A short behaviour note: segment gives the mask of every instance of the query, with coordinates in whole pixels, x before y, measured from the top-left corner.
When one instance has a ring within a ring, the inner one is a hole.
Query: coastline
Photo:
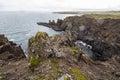
[[[120,14],[120,11],[61,11],[59,12],[54,12],[52,13],[63,14],[109,14],[107,15],[112,14]]]
[[[58,19],[57,22],[52,22],[50,21],[47,23],[38,22],[39,25],[43,25],[53,29],[53,30],[60,31],[64,31],[60,34],[54,35],[55,36],[50,36],[45,32],[38,31],[36,35],[29,39],[27,51],[28,59],[24,57],[19,59],[18,55],[14,60],[14,56],[13,55],[12,60],[8,58],[7,57],[7,61],[1,58],[0,61],[0,68],[1,66],[0,73],[0,79],[16,79],[20,79],[27,80],[25,79],[34,80],[58,80],[62,79],[75,80],[73,79],[80,80],[87,80],[92,79],[90,80],[103,79],[107,79],[111,80],[112,79],[116,79],[116,80],[120,78],[120,62],[119,64],[120,58],[120,51],[119,53],[120,48],[120,44],[119,39],[120,41],[119,35],[119,31],[120,19],[116,18],[113,16],[107,17],[109,16],[101,16],[100,14],[101,19],[95,16],[97,15],[94,15],[94,16],[89,15],[85,15],[81,16],[73,16],[67,17],[64,19]],[[3,55],[1,55],[6,57],[5,53],[3,51]],[[3,40],[0,39],[2,45]],[[7,53],[8,57],[11,53]],[[14,47],[12,51],[16,50]],[[6,67],[10,67],[9,69]]]

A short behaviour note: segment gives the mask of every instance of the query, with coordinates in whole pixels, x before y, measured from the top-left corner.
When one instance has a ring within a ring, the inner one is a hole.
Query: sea
[[[62,19],[68,16],[71,16],[67,14],[57,14],[49,12],[35,12],[27,11],[29,12],[23,11],[0,11],[0,34],[5,34],[5,35],[9,40],[14,42],[21,46],[24,51],[26,51],[28,46],[28,41],[32,36],[36,36],[35,35],[38,31],[42,31],[48,33],[49,36],[52,36],[56,34],[60,34],[60,32],[57,32],[53,30],[50,28],[43,26],[37,25],[37,22],[48,22],[50,20],[55,20],[55,22],[58,18],[61,19]]]

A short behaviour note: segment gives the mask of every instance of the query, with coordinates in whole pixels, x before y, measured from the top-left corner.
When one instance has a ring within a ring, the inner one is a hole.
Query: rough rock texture
[[[98,19],[90,18],[84,15],[85,16],[78,17],[80,16],[74,16],[65,18],[64,20],[60,20],[60,25],[58,20],[55,24],[45,23],[38,23],[39,25],[43,25],[51,28],[57,31],[64,31],[63,33],[52,37],[49,37],[50,45],[53,51],[55,56],[54,57],[56,58],[57,56],[56,55],[62,56],[63,63],[64,62],[66,62],[66,64],[64,63],[60,64],[63,65],[64,65],[64,70],[65,74],[70,74],[70,76],[73,77],[69,79],[71,80],[75,78],[76,80],[80,80],[77,76],[73,75],[70,71],[74,68],[78,70],[76,71],[81,71],[87,78],[89,80],[115,80],[120,79],[119,75],[120,65],[120,45],[119,47],[120,41],[119,42],[120,36],[120,19]],[[79,45],[81,44],[89,48],[84,49],[81,49],[84,48]],[[92,59],[90,56],[85,53],[88,53],[89,55],[89,52],[93,55]],[[74,43],[78,42],[80,41],[84,41],[82,42],[76,44]],[[59,58],[55,60],[58,60],[59,62]],[[67,63],[69,66],[68,68],[67,64],[66,66]],[[88,52],[87,49],[89,50]]]
[[[82,48],[72,44],[75,44],[73,43],[71,38],[73,37],[67,36],[67,33],[62,33],[62,34],[50,37],[44,32],[38,32],[35,37],[31,38],[29,42],[30,44],[28,45],[30,45],[28,49],[28,53],[32,51],[29,51],[35,48],[31,54],[35,56],[34,59],[34,61],[33,58],[32,59],[33,62],[36,63],[37,60],[40,64],[37,63],[37,64],[33,64],[30,59],[30,67],[34,67],[34,74],[36,74],[36,76],[33,76],[35,80],[38,75],[41,80],[43,79],[58,80],[64,77],[65,80],[66,78],[65,74],[66,75],[67,74],[70,76],[67,76],[68,80],[87,80],[96,80],[100,79],[105,80],[115,80],[120,78],[119,76],[119,72],[120,68],[119,69],[120,63],[118,62],[120,59],[120,57],[117,55],[113,55],[112,57],[105,61],[93,61],[93,59],[86,55],[85,54],[82,50]],[[40,42],[35,45],[33,43],[37,41],[40,40],[38,41]],[[43,41],[45,41],[46,42],[42,44]],[[43,54],[46,55],[48,56],[43,56]],[[40,36],[38,37],[37,35],[39,34]],[[40,47],[36,47],[39,45]],[[37,48],[39,49],[35,49]],[[48,46],[45,46],[46,45]],[[42,51],[44,52],[41,52]],[[77,76],[78,75],[80,76]]]
[[[4,60],[17,59],[25,57],[24,54],[24,53],[20,46],[19,46],[11,41],[8,40],[4,35],[0,35],[0,60]]]
[[[114,54],[120,54],[120,45],[119,47],[120,41],[119,43],[120,35],[120,19],[98,19],[97,21],[97,19],[86,17],[85,15],[80,17],[78,16],[68,17],[63,20],[60,24],[58,23],[59,21],[53,25],[51,25],[48,23],[37,23],[40,25],[48,24],[46,26],[50,27],[55,30],[57,31],[59,29],[62,31],[65,31],[70,36],[71,34],[73,41],[80,40],[84,41],[85,42],[93,47],[93,51],[94,51],[96,55],[96,59],[103,60],[105,60],[112,56]],[[54,25],[58,25],[55,27],[54,29]],[[56,29],[57,27],[58,29]]]
[[[49,21],[49,23],[41,23],[39,24],[45,25],[54,29],[55,30],[64,31],[63,33],[53,36],[48,36],[48,34],[44,32],[39,32],[33,37],[29,39],[28,46],[27,54],[28,58],[28,61],[24,58],[16,60],[17,59],[12,60],[5,56],[5,60],[0,56],[3,60],[0,60],[0,80],[119,80],[120,78],[120,26],[120,20],[118,19],[100,19],[98,20],[84,16],[81,17],[75,16],[71,17],[68,17],[63,20],[58,19],[57,24],[53,21]],[[15,54],[15,53],[13,49],[14,54],[10,52],[11,48],[16,46],[16,44],[12,43],[5,38],[3,39],[2,40],[0,36],[0,45],[5,45],[5,48],[1,48],[2,55],[4,52],[4,50],[9,52],[11,56]],[[4,43],[9,43],[12,47],[9,49]],[[20,58],[20,53],[19,56],[15,56],[15,58]],[[8,60],[10,61],[6,61],[6,59]]]
[[[22,48],[15,43],[11,41],[10,41],[2,34],[0,34],[0,80],[18,80],[18,78],[20,75],[24,75],[23,74],[26,69],[26,64],[28,67],[28,64],[26,60],[25,61],[25,56],[23,51]]]
[[[60,78],[66,74],[70,74],[71,78],[70,80],[76,79],[75,75],[74,77],[71,71],[76,65],[74,67],[74,64],[77,64],[77,59],[78,55],[81,51],[82,54],[82,52],[81,50],[78,54],[78,50],[76,48],[72,47],[72,43],[70,43],[71,41],[71,37],[67,37],[67,34],[65,33],[60,34],[62,35],[57,35],[50,37],[44,32],[38,32],[35,37],[32,37],[29,41],[28,53],[30,61],[30,65],[29,65],[31,70],[36,74],[39,72],[39,74],[41,74],[40,78],[44,79],[57,80],[61,80],[58,78]],[[87,80],[85,76],[79,72],[82,77],[81,76],[81,80],[83,76],[83,80]],[[86,60],[85,58],[84,60]],[[34,64],[35,63],[37,64]]]
[[[28,61],[24,58],[22,58],[18,60],[14,60],[4,61],[0,60],[0,80],[25,80],[25,77],[29,76],[28,75],[28,69],[29,71],[28,65]],[[31,74],[30,72],[29,75]]]
[[[38,32],[35,37],[32,37],[29,41],[28,54],[29,58],[33,55],[34,55],[38,58],[39,58],[41,57],[46,59],[49,58],[53,57],[53,58],[57,57],[55,58],[63,58],[67,57],[68,58],[69,56],[69,52],[68,54],[64,54],[66,50],[67,53],[69,51],[70,52],[68,44],[70,45],[69,41],[70,43],[68,36],[67,38],[67,34],[66,37],[64,32],[63,34],[50,37],[49,37],[47,33],[43,32]],[[72,55],[72,54],[70,55],[71,57]]]

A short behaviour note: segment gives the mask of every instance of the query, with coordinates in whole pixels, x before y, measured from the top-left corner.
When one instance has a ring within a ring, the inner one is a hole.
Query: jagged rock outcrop
[[[72,71],[71,73],[72,68],[73,68],[75,67],[70,68],[70,67],[68,68],[69,65],[73,65],[78,63],[78,57],[80,52],[81,55],[82,53],[81,49],[78,53],[77,47],[76,49],[73,45],[75,43],[71,41],[73,41],[71,36],[67,36],[69,35],[67,33],[63,33],[59,35],[51,36],[51,37],[46,34],[48,33],[42,32],[38,31],[34,38],[33,36],[29,41],[28,53],[29,59],[30,65],[29,63],[30,70],[31,70],[36,73],[36,72],[40,71],[41,73],[42,74],[41,77],[47,79],[47,78],[53,80],[51,79],[55,80],[54,79],[60,80],[58,79],[64,76],[64,75],[68,73],[68,74],[72,75]],[[43,71],[41,72],[39,68],[46,64],[50,67],[46,67],[42,68]],[[80,74],[82,73],[78,71],[78,73],[83,77],[79,79],[83,79],[82,78],[85,80],[86,80],[86,79],[83,74]],[[82,59],[86,62],[85,55],[83,59],[82,55],[83,56],[82,54],[81,58]],[[72,76],[70,80],[71,80],[76,78]],[[46,68],[48,72],[49,73],[46,73]],[[64,77],[67,78],[69,78],[69,76]],[[43,75],[45,75],[47,76],[42,76]],[[35,70],[37,69],[38,71]],[[44,70],[45,72],[43,72]],[[39,65],[40,64],[42,65]]]
[[[60,24],[58,23],[59,21],[56,22],[55,25],[49,25],[49,23],[44,23],[46,24],[48,24],[44,26],[47,26],[57,31],[59,28],[61,30],[59,31],[64,31],[69,34],[67,35],[70,36],[71,36],[73,40],[73,41],[80,40],[81,40],[92,46],[94,48],[92,48],[96,56],[96,59],[103,60],[105,60],[109,58],[113,55],[116,54],[120,54],[119,41],[120,35],[119,37],[120,31],[120,26],[119,28],[120,24],[120,19],[97,19],[99,20],[92,18],[90,18],[85,15],[84,15],[80,17],[78,16],[68,17],[61,21],[60,20]],[[43,25],[45,24],[43,23],[38,23],[39,25]],[[115,34],[110,34],[113,33]],[[57,27],[58,29],[56,29]],[[69,35],[70,34],[72,35]]]
[[[25,72],[26,68],[26,65],[28,65],[27,61],[25,59],[25,55],[21,47],[22,46],[20,46],[15,43],[11,41],[9,41],[7,37],[4,36],[6,35],[0,34],[0,80],[18,80],[19,75],[21,75]]]
[[[24,53],[21,47],[19,46],[15,43],[13,43],[13,42],[8,40],[5,36],[1,34],[0,37],[0,60],[6,60],[15,59],[19,59],[25,57]]]
[[[52,58],[50,57],[57,58],[66,58],[67,61],[67,58],[71,56],[72,57],[72,50],[71,52],[70,49],[70,44],[72,45],[70,37],[67,36],[66,33],[62,33],[61,35],[57,35],[50,37],[49,37],[47,33],[43,32],[41,32],[39,31],[36,35],[36,36],[31,38],[29,41],[29,43],[28,52],[27,52],[30,59],[30,56],[34,55],[38,58]],[[65,55],[65,51],[68,52],[70,52],[68,53],[66,54]],[[71,54],[71,55],[68,54],[70,53]],[[70,58],[72,59],[74,58]]]
[[[120,67],[119,69],[120,63],[120,38],[120,19],[96,19],[88,17],[85,15],[81,16],[76,16],[68,17],[63,20],[59,20],[55,23],[51,25],[52,24],[46,23],[38,23],[39,25],[43,25],[51,28],[57,31],[64,31],[63,33],[51,37],[50,36],[48,40],[50,48],[53,50],[54,54],[54,58],[60,63],[59,60],[61,60],[67,64],[62,63],[60,64],[57,65],[60,67],[60,65],[64,65],[63,69],[64,67],[65,74],[62,74],[60,78],[64,78],[62,77],[66,74],[68,74],[71,76],[67,78],[71,80],[77,79],[77,80],[81,79],[77,76],[76,77],[72,74],[71,73],[71,69],[75,68],[78,70],[75,70],[76,73],[80,71],[81,72],[90,80],[99,80],[97,79],[104,80],[113,80],[120,79],[119,74]],[[69,66],[69,67],[67,66],[68,64]],[[60,55],[60,59],[59,57]]]
[[[75,43],[74,38],[73,40],[70,33],[68,37],[68,33],[64,32],[61,34],[50,37],[44,32],[38,32],[35,37],[32,37],[29,41],[28,54],[33,56],[35,57],[30,58],[30,69],[35,71],[33,72],[37,74],[40,70],[41,78],[42,79],[58,79],[58,80],[64,77],[64,76],[64,75],[68,74],[70,75],[65,77],[71,80],[74,79],[82,79],[78,76],[75,75],[81,75],[81,71],[82,73],[82,77],[85,75],[84,79],[87,80],[86,77],[89,79],[95,80],[98,79],[118,79],[119,73],[119,69],[120,63],[118,62],[120,58],[120,57],[116,55],[112,56],[112,58],[104,62],[96,61],[93,60],[94,54],[91,49],[92,46],[88,45],[87,45],[85,49],[85,46],[83,46],[87,44],[81,41],[76,41]],[[71,71],[72,69],[73,71],[75,67],[75,72],[74,75]],[[106,71],[100,72],[101,69],[108,70]],[[46,64],[46,66],[48,65],[50,67],[45,67]],[[46,68],[48,72],[47,74],[46,72]],[[95,67],[90,67],[93,66]],[[44,69],[43,67],[44,65]],[[35,43],[37,44],[34,44]],[[62,73],[63,72],[65,73]]]
[[[49,45],[51,43],[48,43],[49,39],[48,41],[49,37],[48,34],[45,32],[38,32],[34,38],[33,36],[30,40],[29,38],[29,42],[28,45],[29,43],[28,50],[28,55],[29,57],[33,55],[37,56],[35,57],[40,57],[47,58],[51,55],[52,51]]]
[[[63,20],[58,19],[58,20],[55,24],[55,21],[49,21],[49,23],[41,23],[39,24],[45,25],[54,29],[54,30],[65,31],[60,34],[52,36],[48,36],[48,34],[44,32],[39,31],[36,35],[29,39],[28,46],[27,55],[29,60],[24,59],[26,58],[18,59],[22,56],[21,54],[17,55],[16,50],[19,52],[15,47],[18,47],[15,43],[8,41],[8,39],[3,36],[1,36],[5,38],[0,39],[0,46],[4,44],[4,47],[1,47],[0,50],[2,53],[3,56],[4,51],[8,50],[7,56],[8,54],[7,58],[6,55],[3,61],[3,57],[1,57],[0,63],[0,80],[64,80],[115,80],[119,80],[120,78],[120,48],[120,35],[119,37],[120,30],[119,23],[119,19],[102,19],[98,20],[93,18],[91,18],[84,16],[78,17],[80,16],[71,16],[73,17],[68,17]],[[10,59],[9,57],[8,53],[11,54],[10,55]],[[11,59],[11,55],[15,55],[12,57]],[[9,61],[4,61],[5,60],[11,60]],[[15,53],[11,53],[11,51],[13,52]],[[18,60],[14,59],[17,58]]]

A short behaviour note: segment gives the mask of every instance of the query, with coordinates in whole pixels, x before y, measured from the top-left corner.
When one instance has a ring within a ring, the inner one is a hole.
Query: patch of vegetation
[[[76,56],[80,53],[79,52],[75,47],[69,47],[70,50],[73,51]]]
[[[51,80],[47,78],[43,79],[45,78],[40,78],[37,80]]]
[[[34,41],[35,41],[34,37],[30,38],[28,42],[28,46],[31,46]]]
[[[45,39],[45,41],[48,37],[48,34],[45,32],[40,31],[38,32],[37,33],[35,37],[37,39]]]
[[[0,73],[0,78],[2,78],[6,75],[5,74]]]
[[[109,19],[107,18],[114,19],[120,19],[120,14],[111,14],[107,13],[109,14],[106,13],[104,14],[90,14],[86,16],[89,17],[97,19]]]
[[[36,46],[40,44],[38,42],[34,40],[31,45],[34,46]]]
[[[76,79],[77,80],[87,80],[87,79],[82,73],[79,69],[71,69],[71,72]]]
[[[55,67],[56,65],[57,67],[58,63],[57,59],[53,58],[52,57],[51,62]]]
[[[68,77],[66,78],[63,79],[65,80],[72,80]]]
[[[65,31],[69,34],[71,34],[70,30],[67,30]]]
[[[43,58],[36,59],[34,55],[32,55],[30,59],[30,60],[29,64],[30,63],[29,67],[32,72],[34,71],[35,67],[42,63],[44,60]]]
[[[88,17],[93,17],[97,19],[104,19],[108,18],[115,19],[120,19],[120,11],[72,11],[68,12],[57,12],[55,13],[66,14],[84,14],[90,16]],[[66,19],[66,20],[70,18],[69,17],[67,18]]]
[[[53,78],[54,77],[58,76],[59,73],[57,72],[59,71],[58,67],[58,63],[57,59],[53,58],[51,60],[51,64],[52,62],[54,72],[52,74]]]

